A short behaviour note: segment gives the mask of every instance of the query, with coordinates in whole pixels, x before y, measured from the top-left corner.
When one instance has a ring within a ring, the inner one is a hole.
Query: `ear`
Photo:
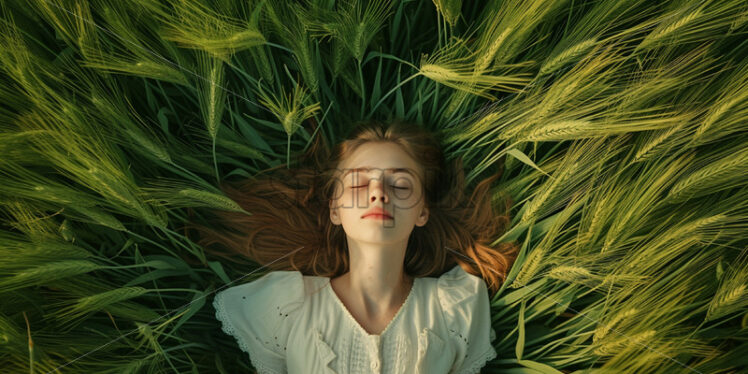
[[[416,222],[416,226],[422,227],[423,226],[428,222],[429,214],[429,209],[425,207],[423,207],[421,213],[417,219]]]
[[[336,225],[340,225],[341,223],[340,218],[338,214],[338,209],[334,205],[335,202],[332,199],[329,204],[330,212],[330,219],[332,223]]]

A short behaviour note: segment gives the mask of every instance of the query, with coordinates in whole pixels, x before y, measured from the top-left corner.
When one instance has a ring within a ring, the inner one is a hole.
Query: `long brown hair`
[[[330,150],[321,132],[300,160],[299,167],[289,168],[284,164],[259,172],[256,178],[234,183],[222,183],[218,188],[252,215],[220,210],[211,210],[222,230],[194,224],[183,226],[198,232],[197,242],[209,253],[235,262],[246,263],[248,259],[274,270],[296,270],[306,275],[335,277],[348,271],[349,261],[346,237],[342,225],[334,225],[329,219],[329,202],[333,195],[341,161],[347,158],[360,146],[368,142],[390,142],[400,145],[425,171],[423,183],[429,219],[426,225],[414,227],[406,249],[404,271],[412,277],[438,276],[458,264],[467,272],[483,278],[492,294],[498,291],[517,255],[518,247],[515,242],[501,243],[494,248],[488,245],[507,230],[510,220],[508,213],[512,203],[511,198],[505,195],[502,211],[498,214],[492,203],[490,186],[501,174],[504,165],[499,165],[499,171],[478,183],[470,197],[465,194],[465,181],[461,158],[455,158],[448,166],[438,137],[420,125],[400,120],[382,121],[371,120],[358,122],[345,139]]]

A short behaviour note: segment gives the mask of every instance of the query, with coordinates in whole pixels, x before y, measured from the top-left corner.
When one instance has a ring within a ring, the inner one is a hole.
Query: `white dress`
[[[272,271],[251,282],[228,288],[216,294],[213,303],[223,331],[235,338],[241,349],[249,355],[252,364],[260,374],[303,373],[325,374],[370,373],[399,374],[469,374],[478,373],[485,363],[495,358],[497,354],[491,343],[495,338],[495,332],[491,325],[490,310],[487,288],[483,279],[468,273],[458,265],[439,277],[416,277],[405,301],[387,327],[378,335],[368,334],[353,317],[330,286],[330,278],[303,275],[298,271]]]

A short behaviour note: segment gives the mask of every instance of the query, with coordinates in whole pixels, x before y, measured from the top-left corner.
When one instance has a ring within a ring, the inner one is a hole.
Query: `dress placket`
[[[381,361],[381,339],[380,335],[370,335],[367,340],[370,347],[369,351],[371,352],[370,363],[370,367],[373,373],[380,374],[382,366]]]

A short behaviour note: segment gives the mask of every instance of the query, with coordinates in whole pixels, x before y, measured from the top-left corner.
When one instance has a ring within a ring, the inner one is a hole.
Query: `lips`
[[[391,214],[387,211],[380,207],[375,207],[363,215],[362,218],[366,218],[367,216],[376,215],[377,218],[387,218],[391,219],[393,218]]]

